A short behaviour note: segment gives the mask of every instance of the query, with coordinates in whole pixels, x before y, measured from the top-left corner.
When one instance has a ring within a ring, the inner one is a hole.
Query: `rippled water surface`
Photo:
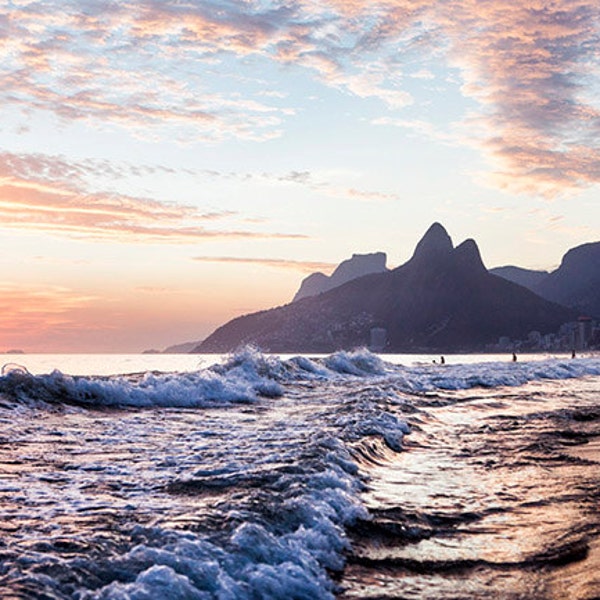
[[[370,468],[369,492],[364,497],[373,519],[358,526],[351,564],[345,572],[346,598],[482,598],[490,596],[500,598],[598,598],[600,593],[600,386],[597,378],[583,381],[536,382],[517,389],[482,390],[424,397],[412,418],[413,432],[405,441],[405,451],[386,462]]]
[[[248,350],[210,368],[163,373],[155,371],[126,376],[68,376],[58,372],[33,375],[17,367],[6,369],[0,380],[0,582],[1,598],[428,598],[535,598],[588,600],[600,597],[600,359],[568,361],[554,359],[514,364],[495,362],[460,364],[389,364],[366,352],[344,353],[316,359],[267,357]]]

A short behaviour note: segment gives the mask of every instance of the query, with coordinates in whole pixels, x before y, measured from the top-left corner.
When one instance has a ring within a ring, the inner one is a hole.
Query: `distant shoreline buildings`
[[[556,333],[542,334],[537,331],[531,331],[525,339],[512,339],[507,336],[499,338],[498,343],[489,347],[490,350],[505,351],[521,350],[534,351],[582,351],[600,348],[600,322],[587,316],[580,316],[576,321],[564,323]]]

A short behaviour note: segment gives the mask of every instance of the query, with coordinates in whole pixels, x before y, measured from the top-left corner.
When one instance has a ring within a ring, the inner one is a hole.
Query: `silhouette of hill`
[[[595,317],[600,317],[600,241],[581,245],[571,249],[564,255],[560,267],[551,273],[543,271],[534,271],[512,266],[502,267],[491,269],[491,273],[520,284],[546,299],[577,310],[580,314]]]
[[[515,266],[503,266],[490,269],[489,272],[493,274],[523,286],[535,292],[535,287],[539,284],[549,275],[549,271],[531,270]]]
[[[585,316],[600,317],[600,242],[582,244],[570,250],[564,255],[560,266],[533,288],[543,298],[574,308]]]
[[[387,340],[385,350],[393,352],[420,351],[477,351],[501,337],[524,338],[532,329],[544,333],[556,331],[560,325],[578,317],[574,311],[541,298],[526,288],[489,273],[483,264],[476,244],[471,238],[454,248],[450,237],[441,224],[435,222],[418,244],[412,257],[407,263],[393,270],[359,277],[319,295],[305,298],[287,305],[236,318],[219,328],[196,348],[195,352],[226,352],[245,344],[255,344],[264,351],[279,352],[330,352],[369,344],[372,329],[384,329]]]
[[[181,354],[190,353],[201,341],[197,341],[195,342],[186,342],[170,346],[163,350],[162,353],[167,354]]]
[[[299,289],[295,295],[292,301],[295,302],[303,298],[320,294],[339,286],[349,281],[368,274],[375,273],[379,273],[387,271],[386,264],[386,254],[382,252],[367,254],[353,254],[351,258],[340,263],[331,276],[327,276],[320,272],[313,273],[303,280]]]

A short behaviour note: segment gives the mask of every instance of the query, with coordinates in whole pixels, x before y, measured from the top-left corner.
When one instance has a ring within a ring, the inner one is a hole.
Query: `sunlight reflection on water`
[[[492,589],[496,598],[536,598],[569,600],[595,597],[599,562],[598,537],[600,530],[598,483],[600,426],[597,416],[598,380],[575,382],[535,382],[516,390],[482,390],[452,393],[453,403],[427,409],[427,415],[420,414],[420,425],[405,442],[405,450],[386,464],[369,466],[369,490],[365,497],[368,507],[384,525],[391,519],[404,524],[408,538],[384,537],[376,541],[359,538],[354,563],[346,572],[345,581],[348,588],[341,598],[399,597],[438,598],[485,598]],[[583,412],[581,420],[571,418],[572,410],[591,408],[589,423]]]

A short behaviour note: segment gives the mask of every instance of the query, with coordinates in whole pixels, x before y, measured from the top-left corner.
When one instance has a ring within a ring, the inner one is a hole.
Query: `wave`
[[[118,559],[117,569],[126,574],[127,582],[115,581],[81,597],[90,600],[105,600],[117,598],[228,598],[235,600],[250,598],[284,598],[334,600],[336,586],[329,574],[343,569],[349,544],[345,531],[353,523],[368,516],[358,497],[360,483],[355,474],[346,472],[342,466],[348,459],[342,446],[332,450],[325,447],[329,463],[321,463],[309,473],[301,466],[295,474],[282,474],[269,486],[260,490],[261,504],[269,509],[271,521],[245,511],[244,520],[223,540],[205,539],[186,532],[163,530],[153,544],[140,544]]]
[[[202,537],[190,532],[163,529],[151,544],[138,544],[121,557],[111,568],[127,575],[81,597],[90,600],[107,600],[117,598],[228,598],[238,600],[253,598],[333,600],[339,590],[332,575],[343,570],[350,547],[347,531],[356,523],[368,521],[370,517],[359,496],[366,486],[350,442],[361,443],[365,438],[390,436],[393,432],[408,431],[406,424],[382,411],[372,416],[364,405],[351,419],[340,419],[334,411],[324,410],[311,426],[308,437],[290,435],[299,425],[289,422],[277,444],[273,439],[267,448],[261,444],[261,452],[270,458],[266,465],[258,455],[239,471],[199,470],[190,478],[172,481],[166,490],[172,495],[184,494],[200,497],[206,492],[220,494],[213,504],[223,517],[219,526],[220,533]]]
[[[358,379],[369,379],[376,383],[385,382],[406,393],[424,393],[440,390],[456,390],[480,387],[520,386],[532,381],[546,379],[562,379],[600,375],[600,358],[583,358],[571,360],[552,359],[528,362],[490,362],[470,364],[406,366],[390,363],[364,349],[339,352],[320,358],[298,356],[285,360],[275,356],[263,354],[248,346],[227,357],[222,363],[192,373],[163,373],[151,372],[127,375],[103,376],[69,376],[57,370],[45,375],[31,375],[24,366],[6,364],[0,377],[0,396],[21,404],[69,404],[90,407],[133,407],[137,408],[160,407],[197,408],[240,403],[254,403],[261,397],[277,398],[285,394],[286,386],[300,382],[333,382]]]
[[[551,359],[518,363],[508,362],[488,362],[484,363],[430,366],[407,369],[404,376],[407,391],[426,392],[441,390],[454,390],[469,389],[477,387],[492,388],[507,386],[521,386],[533,381],[550,380],[559,380],[600,375],[600,357],[575,359]]]
[[[0,401],[3,407],[73,404],[87,408],[152,407],[221,407],[243,402],[243,411],[211,414],[210,436],[181,435],[177,452],[168,458],[178,467],[144,481],[145,469],[135,469],[143,480],[132,494],[155,495],[168,516],[154,509],[152,523],[126,522],[120,534],[126,537],[107,553],[61,555],[60,541],[46,540],[51,552],[42,560],[54,560],[48,574],[39,574],[40,556],[28,555],[18,582],[57,598],[76,597],[89,600],[124,598],[296,598],[332,600],[338,592],[333,574],[342,570],[350,548],[348,533],[354,525],[372,519],[360,497],[369,484],[367,465],[384,461],[402,449],[403,437],[411,432],[402,416],[402,394],[478,387],[516,386],[542,379],[559,379],[600,375],[600,359],[548,360],[534,362],[406,366],[389,363],[363,349],[319,358],[299,356],[284,360],[246,347],[218,364],[192,373],[145,373],[104,377],[72,377],[56,371],[46,375],[33,375],[17,365],[7,365],[0,376]],[[199,520],[193,528],[176,527],[176,519],[189,513]],[[201,419],[186,411],[194,432]],[[255,404],[265,397],[271,398],[269,411]],[[102,544],[102,534],[89,533],[95,543]],[[130,417],[129,413],[114,413],[109,420]],[[93,435],[101,446],[105,440],[98,429]],[[68,594],[65,585],[81,574]],[[59,475],[68,478],[78,473],[70,470]],[[17,415],[29,424],[29,414]],[[96,418],[85,409],[82,415]],[[139,427],[148,427],[144,417]],[[230,447],[222,441],[232,438]]]
[[[232,370],[223,373],[209,369],[194,373],[179,373],[163,374],[151,372],[125,376],[97,377],[72,376],[66,375],[57,370],[45,375],[32,375],[22,368],[14,368],[4,372],[0,379],[0,395],[21,404],[63,404],[83,406],[93,408],[110,407],[129,408],[170,407],[187,408],[210,407],[234,403],[254,403],[259,396],[276,397],[283,393],[281,386],[271,379],[259,375],[249,367],[238,372]]]

